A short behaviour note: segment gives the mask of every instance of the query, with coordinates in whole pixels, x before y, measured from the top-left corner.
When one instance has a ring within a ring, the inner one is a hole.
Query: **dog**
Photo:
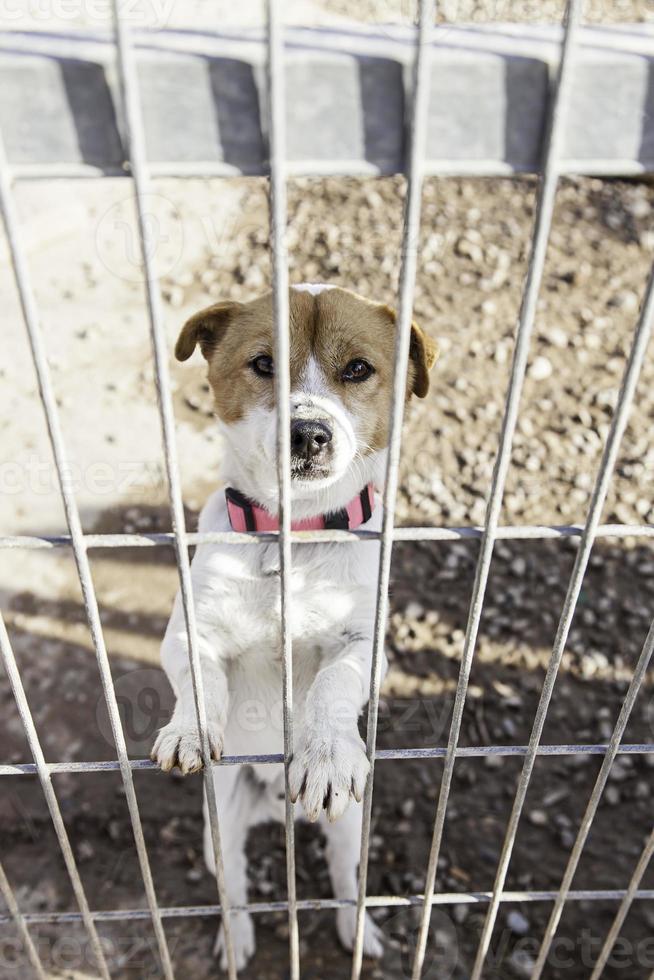
[[[357,721],[368,700],[375,612],[379,541],[294,544],[291,577],[294,747],[288,775],[292,801],[301,800],[307,820],[319,821],[326,838],[326,857],[334,895],[340,899],[356,899],[362,813],[360,804],[370,766]],[[380,493],[385,473],[397,322],[393,310],[340,287],[304,284],[289,289],[291,492],[293,529],[331,527],[381,530]],[[280,570],[278,544],[203,544],[195,552],[191,573],[212,756],[279,753],[283,751]],[[221,488],[210,497],[199,518],[200,532],[271,530],[277,528],[278,499],[272,293],[247,302],[219,302],[195,314],[183,326],[174,351],[180,361],[189,359],[198,345],[208,364],[208,376],[224,441]],[[280,764],[214,766],[228,899],[233,906],[247,904],[246,839],[250,828],[271,819],[284,821],[284,773]],[[161,660],[177,698],[171,721],[158,733],[151,757],[165,770],[196,771],[202,767],[182,603],[178,594],[162,645]],[[412,323],[406,396],[425,397],[438,348],[416,323]],[[237,969],[243,968],[256,949],[251,915],[238,911],[231,919]],[[342,945],[351,951],[355,937],[356,909],[352,905],[336,911],[337,932]],[[381,933],[366,915],[364,953],[375,958],[382,954]],[[204,852],[208,871],[215,873],[206,798],[204,802]],[[228,964],[222,925],[214,948],[224,970]]]

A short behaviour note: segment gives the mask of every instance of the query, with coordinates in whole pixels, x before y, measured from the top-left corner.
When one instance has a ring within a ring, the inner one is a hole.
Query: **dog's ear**
[[[186,361],[193,353],[198,343],[203,356],[208,360],[224,335],[231,317],[240,304],[234,302],[226,301],[217,303],[195,314],[186,321],[178,337],[175,348],[175,357],[181,361]]]
[[[427,395],[429,388],[429,372],[439,356],[439,349],[437,343],[423,331],[414,320],[411,327],[410,357],[415,367],[412,390],[418,397],[423,398]]]
[[[410,394],[414,394],[423,399],[427,395],[429,388],[429,372],[439,356],[439,349],[437,344],[432,338],[428,336],[416,322],[412,321],[409,353],[411,364],[413,368]],[[395,324],[398,321],[395,311],[388,306],[385,309]]]

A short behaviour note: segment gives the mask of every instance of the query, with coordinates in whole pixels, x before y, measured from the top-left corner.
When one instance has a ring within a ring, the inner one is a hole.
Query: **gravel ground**
[[[441,0],[436,6],[437,23],[492,22],[548,22],[560,20],[565,8],[565,0]],[[353,16],[366,21],[405,21],[416,16],[417,0],[362,0],[357,5],[355,15],[349,0],[330,0],[324,5],[330,13]],[[651,3],[646,0],[587,0],[583,5],[583,16],[585,21],[594,23],[651,21],[654,15]]]

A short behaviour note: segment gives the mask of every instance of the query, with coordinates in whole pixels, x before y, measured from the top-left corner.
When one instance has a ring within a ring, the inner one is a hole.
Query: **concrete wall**
[[[549,93],[559,54],[560,30],[550,26],[443,27],[435,30],[426,171],[451,174],[537,172]],[[200,32],[135,32],[148,156],[155,173],[262,174],[267,172],[265,123],[265,47],[262,33],[245,31],[219,35]],[[411,31],[387,27],[377,33],[353,26],[351,30],[289,28],[286,34],[287,55],[288,151],[290,171],[298,173],[396,173],[403,167],[412,44]],[[75,172],[82,166],[110,173],[124,172],[125,150],[122,143],[113,44],[106,36],[0,32],[0,118],[9,160],[19,174]],[[654,171],[654,27],[643,25],[582,29],[564,143],[562,169],[571,173],[632,174]]]

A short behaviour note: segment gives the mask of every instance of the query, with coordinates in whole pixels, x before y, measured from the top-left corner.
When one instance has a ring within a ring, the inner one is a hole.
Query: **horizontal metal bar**
[[[88,534],[83,537],[87,549],[175,546],[175,536],[171,531],[145,534],[130,533],[122,534]],[[453,527],[396,527],[393,531],[393,541],[450,541],[482,538],[483,526],[471,526]],[[582,537],[583,524],[567,525],[509,525],[497,528],[496,540],[545,540],[566,537]],[[217,544],[250,545],[275,542],[278,537],[278,532],[254,532],[242,533],[230,531],[187,533],[186,538],[188,545]],[[345,543],[354,540],[378,540],[382,532],[361,530],[346,531],[326,529],[322,530],[292,532],[291,539],[294,544],[329,543]],[[69,535],[49,536],[15,535],[0,537],[0,549],[18,548],[29,550],[41,550],[71,546]],[[599,526],[595,536],[601,538],[654,537],[654,525],[603,524]]]
[[[519,745],[492,745],[488,746],[457,747],[456,758],[513,757],[525,756],[529,746]],[[428,748],[376,749],[375,761],[383,761],[445,758],[447,747],[430,747]],[[563,757],[577,755],[605,755],[609,744],[572,744],[539,745],[537,756],[552,757]],[[101,761],[51,763],[46,766],[50,774],[113,771],[119,770],[119,763],[115,760]],[[254,764],[282,764],[284,760],[283,753],[253,755],[223,756],[219,762],[212,762],[212,766]],[[0,764],[0,776],[32,775],[36,773],[36,767],[33,763]],[[619,745],[618,755],[639,755],[654,754],[654,743],[628,743]],[[128,762],[133,770],[160,771],[157,764],[148,759],[135,759]]]
[[[434,894],[430,904],[440,906],[482,904],[489,902],[492,895],[490,891],[478,892],[443,892]],[[423,906],[425,896],[417,894],[408,896],[366,896],[364,905],[368,908],[386,908]],[[222,913],[219,905],[160,907],[161,918],[215,917]],[[91,914],[95,922],[135,921],[149,919],[148,909],[93,910]],[[75,923],[81,920],[81,913],[75,912],[26,913],[22,916],[27,925]],[[568,901],[591,901],[618,902],[625,898],[627,889],[606,890],[580,890],[569,892]],[[554,891],[508,891],[501,894],[500,899],[501,903],[553,902],[559,892]],[[357,902],[353,899],[306,899],[297,901],[297,911],[316,911],[356,906]],[[230,906],[230,913],[247,911],[252,914],[288,911],[288,902],[282,900]],[[633,899],[651,901],[654,897],[654,889],[635,891]],[[0,913],[0,924],[11,922],[11,915]]]

